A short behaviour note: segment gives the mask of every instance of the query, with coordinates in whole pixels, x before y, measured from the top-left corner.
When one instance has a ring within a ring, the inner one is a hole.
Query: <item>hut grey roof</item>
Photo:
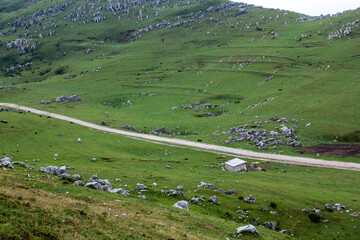
[[[246,164],[246,161],[243,160],[238,158],[233,158],[235,159],[230,160],[224,163],[227,165],[232,166],[230,167],[234,167],[244,164]]]

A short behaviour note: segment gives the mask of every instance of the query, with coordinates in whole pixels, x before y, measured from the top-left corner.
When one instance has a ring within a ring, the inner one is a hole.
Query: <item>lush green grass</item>
[[[249,9],[249,13],[233,18],[235,11],[215,13],[178,28],[155,30],[144,34],[139,40],[132,42],[126,39],[126,31],[160,23],[165,19],[173,23],[186,20],[188,13],[202,11],[226,1],[206,1],[187,6],[174,6],[172,2],[164,3],[166,7],[159,15],[137,23],[138,12],[127,15],[104,12],[107,20],[96,24],[91,21],[83,25],[62,19],[69,11],[89,1],[78,1],[56,17],[44,16],[43,25],[53,19],[58,26],[53,36],[46,36],[49,30],[17,27],[16,33],[1,37],[0,52],[0,86],[14,85],[17,89],[0,89],[0,102],[16,103],[74,117],[99,124],[104,119],[110,127],[119,128],[125,123],[147,132],[163,126],[174,131],[190,132],[180,138],[223,145],[229,128],[258,121],[269,131],[280,125],[265,122],[274,116],[300,120],[296,132],[300,137],[315,140],[303,143],[309,145],[341,139],[356,139],[354,133],[360,130],[360,111],[359,58],[360,40],[358,27],[353,27],[350,37],[328,41],[329,33],[358,18],[359,10],[312,22],[296,23],[299,14],[267,9]],[[260,234],[259,239],[279,239],[293,236],[302,239],[358,239],[359,220],[339,211],[328,212],[323,209],[325,203],[334,204],[338,202],[358,212],[360,195],[357,187],[360,175],[356,172],[300,167],[266,162],[266,171],[241,173],[224,172],[217,166],[230,158],[224,156],[143,142],[111,134],[103,133],[49,118],[23,113],[0,112],[0,119],[8,120],[8,124],[0,123],[0,154],[8,154],[16,161],[28,160],[34,167],[65,164],[75,168],[70,173],[81,173],[87,181],[93,174],[112,180],[115,187],[127,185],[131,195],[127,197],[65,184],[59,180],[43,178],[39,172],[30,172],[17,165],[15,170],[0,171],[1,186],[0,199],[0,237],[10,239],[71,239],[75,238],[94,239],[172,239],[219,239],[232,238],[235,228],[252,222],[257,218],[257,222],[277,221],[280,229],[288,229],[287,235],[258,227]],[[42,0],[30,5],[23,5],[21,0],[0,2],[2,31],[11,30],[12,25],[5,25],[16,19],[64,2]],[[189,213],[175,209],[171,206],[181,198],[170,197],[160,191],[165,187],[174,189],[181,184],[185,186],[185,199],[203,195],[207,198],[216,194],[221,204],[217,206],[192,204]],[[224,115],[213,117],[198,117],[204,113],[181,109],[180,105],[188,105],[196,101],[223,105],[212,111],[225,111]],[[24,37],[37,44],[37,52],[18,56],[18,50],[6,50],[5,42]],[[299,213],[302,208],[320,207],[329,223],[312,223],[306,214]],[[77,94],[85,101],[78,103],[40,105],[41,100],[54,100],[58,96]],[[236,189],[238,196],[230,196],[197,187],[200,181],[212,183],[225,190]],[[139,181],[149,187],[146,200],[138,198],[135,186]],[[30,67],[12,72],[5,70],[17,63],[33,62]],[[266,152],[300,155],[287,146]],[[257,204],[247,204],[239,198],[251,195],[257,197]],[[275,100],[260,107],[247,109],[247,106],[263,102],[271,96]],[[238,209],[250,211],[245,221],[239,219]],[[246,143],[237,143],[229,146],[257,150]],[[157,10],[146,7],[143,14],[154,15]],[[277,215],[259,210],[259,206],[266,206]],[[88,48],[96,49],[91,54],[84,54]],[[270,82],[262,83],[269,76],[275,76]],[[341,160],[359,162],[356,157]],[[277,204],[277,209],[270,207],[270,201]],[[30,37],[41,33],[45,38]],[[122,178],[122,183],[115,182],[115,178]],[[303,33],[309,36],[299,41]],[[84,144],[75,142],[80,137]],[[121,212],[127,212],[126,217],[121,217]],[[158,184],[157,188],[151,187],[153,182]],[[304,128],[311,121],[312,127]],[[96,162],[89,161],[93,157],[97,158]],[[25,177],[29,172],[34,178]],[[212,168],[204,167],[211,164],[216,167]],[[130,99],[131,105],[124,105]],[[73,79],[65,79],[69,74]]]
[[[97,123],[107,111],[110,126],[119,128],[122,123],[153,129],[163,126],[173,129],[180,125],[184,131],[200,132],[202,141],[221,144],[227,137],[213,138],[210,134],[218,130],[226,131],[231,127],[254,122],[256,115],[263,121],[275,116],[301,120],[297,132],[303,137],[323,141],[331,141],[338,137],[350,135],[359,130],[359,85],[357,80],[359,59],[353,49],[359,49],[358,29],[354,28],[351,39],[344,39],[328,41],[326,37],[330,31],[342,26],[330,18],[309,23],[298,23],[294,20],[299,15],[292,13],[285,15],[276,11],[269,12],[265,9],[252,9],[248,15],[244,15],[245,23],[239,23],[237,28],[228,27],[229,23],[236,24],[240,19],[223,17],[226,24],[221,25],[207,20],[197,20],[194,24],[200,30],[191,30],[187,27],[157,30],[147,33],[138,41],[99,44],[99,40],[108,39],[122,39],[113,32],[123,32],[134,27],[129,20],[117,20],[109,15],[107,21],[99,24],[90,23],[80,27],[75,23],[71,29],[68,23],[57,29],[58,34],[43,39],[38,51],[34,56],[34,64],[31,71],[24,71],[16,77],[2,79],[3,84],[15,84],[19,86],[18,90],[0,91],[1,101],[14,102],[69,115]],[[226,104],[218,111],[224,111],[225,115],[209,118],[196,116],[200,114],[190,110],[179,109],[180,105],[188,104],[195,101],[208,102],[215,104]],[[40,101],[46,99],[54,100],[57,96],[75,94],[85,99],[84,103],[76,105],[66,104],[41,105]],[[339,16],[338,21],[344,23],[356,19],[356,11]],[[247,106],[262,102],[270,97],[275,97],[274,101],[263,106],[246,110]],[[259,20],[261,16],[275,17],[278,13],[281,17],[276,21]],[[176,14],[176,8],[164,12],[162,18]],[[153,97],[135,96],[144,92],[158,95]],[[93,46],[96,51],[86,56],[85,50]],[[262,85],[263,80],[271,75],[276,77],[269,82]],[[150,20],[140,23],[146,27],[158,19]],[[271,39],[271,31],[279,32],[281,36]],[[264,31],[256,31],[255,22],[259,22]],[[312,35],[307,39],[296,41],[303,34]],[[240,63],[249,63],[242,69],[234,68]],[[313,127],[308,130],[303,127],[310,121]],[[235,146],[253,149],[244,143]],[[132,106],[124,106],[128,99],[132,102]],[[70,80],[63,79],[68,75],[75,76]],[[247,24],[253,24],[252,28],[244,29]],[[289,154],[294,154],[291,149],[286,151]],[[187,136],[190,140],[199,138]],[[104,101],[111,106],[103,106]],[[247,43],[254,37],[254,42]],[[177,105],[177,110],[170,110]],[[60,69],[63,74],[57,75]],[[284,20],[290,24],[284,25]],[[38,61],[38,56],[44,60]]]
[[[89,236],[95,231],[106,236],[115,238],[119,234],[130,234],[129,227],[133,229],[135,219],[128,222],[121,222],[125,226],[121,228],[110,228],[111,224],[118,224],[114,217],[106,218],[94,225],[88,218],[94,214],[95,219],[110,206],[113,211],[124,211],[135,218],[137,212],[144,214],[150,211],[154,213],[161,211],[160,216],[148,219],[142,225],[145,230],[134,231],[140,239],[143,233],[154,238],[163,238],[186,235],[195,239],[205,236],[216,238],[227,236],[238,227],[258,218],[258,224],[268,221],[277,221],[280,229],[287,229],[290,234],[303,239],[325,239],[337,235],[341,238],[356,239],[358,233],[359,221],[345,213],[325,211],[323,205],[327,203],[335,204],[339,202],[354,210],[359,210],[360,206],[358,201],[360,193],[354,186],[358,183],[360,176],[358,172],[292,166],[266,162],[266,171],[241,173],[232,173],[223,171],[216,166],[230,158],[219,155],[146,143],[112,134],[103,133],[50,118],[24,113],[1,112],[0,117],[8,120],[8,124],[3,124],[0,129],[2,138],[0,142],[2,154],[8,154],[16,161],[29,160],[29,164],[38,169],[42,166],[53,165],[59,166],[65,164],[76,169],[69,170],[71,174],[78,173],[83,175],[86,181],[94,174],[111,180],[114,187],[128,185],[129,197],[70,185],[62,184],[60,180],[43,178],[41,172],[32,172],[17,165],[15,170],[1,171],[2,182],[1,191],[3,195],[2,207],[7,225],[1,227],[5,229],[13,221],[17,221],[22,212],[37,221],[47,218],[45,225],[52,223],[62,231],[54,237]],[[207,198],[216,194],[221,204],[215,207],[208,202],[198,206],[191,203],[191,210],[182,216],[171,206],[181,198],[169,196],[161,191],[165,186],[173,190],[180,184],[184,185],[185,199],[203,195]],[[323,216],[331,222],[316,224],[311,222],[307,216],[299,211],[304,208],[311,208],[316,207],[323,209]],[[196,188],[200,181],[212,183],[223,190],[236,189],[238,196],[230,196],[209,190]],[[139,199],[135,187],[136,183],[143,183],[149,187],[146,200]],[[37,195],[28,212],[21,201],[15,197]],[[171,225],[175,232],[168,233],[161,230],[150,230],[155,222],[162,221],[165,229]],[[35,236],[39,233],[27,228],[23,231],[1,232],[6,236],[24,234]],[[282,236],[259,227],[262,238],[278,239]],[[75,211],[85,209],[88,214],[85,221],[77,214],[68,216],[66,208]],[[257,204],[247,204],[238,197],[248,197],[251,193],[257,198]],[[246,222],[237,218],[240,214],[235,213],[238,209],[251,211],[247,216]],[[259,210],[259,206],[266,206],[272,211],[277,211],[276,215]],[[41,212],[45,209],[50,209],[55,216],[49,218]],[[15,215],[9,215],[6,204],[14,204],[13,210]],[[51,234],[51,229],[44,226],[41,234]],[[71,219],[63,224],[61,215]],[[23,226],[29,222],[23,220],[16,224]],[[120,206],[115,202],[116,198],[123,200]],[[271,208],[270,202],[277,203],[277,208]],[[82,138],[83,144],[75,142],[78,137]],[[184,230],[187,225],[198,227]],[[44,206],[40,203],[47,202],[49,198],[53,199]],[[93,157],[97,157],[96,163],[89,160]],[[154,181],[159,185],[155,188],[151,186]],[[73,200],[79,204],[74,210]],[[104,202],[108,203],[107,207],[99,206]],[[115,178],[120,178],[123,182],[115,182]],[[204,166],[214,164],[214,169]],[[31,189],[25,189],[17,184],[26,186]],[[40,159],[40,162],[32,162],[33,159]],[[65,200],[53,202],[57,198]],[[95,227],[91,231],[88,225]],[[28,172],[32,177],[25,177]],[[56,152],[59,157],[53,157]],[[164,165],[170,165],[169,170]],[[90,196],[91,202],[86,201]],[[70,227],[74,223],[77,227]],[[167,157],[164,152],[170,153]]]

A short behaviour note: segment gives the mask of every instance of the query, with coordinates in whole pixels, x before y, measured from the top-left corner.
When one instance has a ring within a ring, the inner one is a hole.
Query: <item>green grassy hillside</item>
[[[360,139],[360,69],[360,9],[328,17],[311,17],[288,11],[269,9],[223,0],[204,1],[200,0],[72,1],[68,0],[8,1],[0,1],[0,102],[15,103],[77,118],[98,124],[104,121],[111,127],[236,147],[265,152],[305,156],[290,144],[296,140],[304,146],[313,146],[322,143],[358,143]],[[273,163],[260,163],[265,171],[234,173],[222,171],[218,165],[226,161],[229,157],[142,142],[115,135],[102,133],[49,118],[0,110],[0,154],[12,156],[13,161],[28,161],[38,170],[42,167],[67,165],[73,167],[71,174],[80,173],[86,181],[96,173],[100,178],[113,180],[113,185],[129,185],[130,197],[72,185],[55,177],[43,178],[43,173],[30,171],[16,165],[14,170],[0,168],[0,214],[0,237],[6,239],[146,239],[233,239],[237,226],[278,222],[277,232],[258,226],[259,236],[246,235],[244,239],[287,239],[357,239],[360,220],[349,215],[354,211],[359,211],[359,192],[355,187],[359,182],[359,174],[355,172],[299,167]],[[294,128],[296,137],[277,137],[286,144],[275,146],[269,144],[262,151],[254,142],[233,140],[242,136],[229,129],[245,125],[256,131],[280,131],[282,124]],[[190,205],[190,212],[171,207],[176,201],[202,195],[207,199],[215,194],[221,203],[215,206],[208,202]],[[314,223],[300,209],[321,208],[324,222]],[[200,182],[213,183],[217,189],[238,191],[236,197],[196,186]],[[139,198],[134,186],[141,182],[150,187],[145,199]],[[179,184],[184,185],[184,197],[168,196],[168,189],[175,189]],[[325,210],[325,203],[345,205],[350,212]],[[62,103],[54,101],[62,96],[77,95],[82,101]],[[320,157],[325,159],[359,162],[359,155],[346,158]],[[257,204],[246,204],[243,199],[251,194],[257,198]],[[286,118],[290,123],[278,122],[277,118]],[[265,206],[270,210],[265,212],[259,208]],[[278,230],[287,230],[287,235],[281,234]],[[84,144],[75,142],[80,136]],[[48,99],[50,104],[41,104]],[[151,188],[153,182],[159,185]]]

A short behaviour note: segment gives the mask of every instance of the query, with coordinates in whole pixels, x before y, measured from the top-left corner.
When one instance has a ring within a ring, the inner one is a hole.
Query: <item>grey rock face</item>
[[[173,205],[173,206],[178,208],[186,210],[190,210],[190,206],[188,202],[186,201],[179,201],[177,202]]]
[[[179,185],[177,188],[178,191],[179,189],[179,191],[183,190],[183,185]]]

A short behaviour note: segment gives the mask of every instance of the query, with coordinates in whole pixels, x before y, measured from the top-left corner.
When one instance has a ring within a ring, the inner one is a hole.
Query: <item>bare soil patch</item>
[[[321,156],[337,157],[341,158],[350,157],[359,157],[360,159],[360,145],[354,144],[322,144],[312,147],[302,148],[295,151],[296,152],[302,152],[306,154],[310,154],[315,155],[319,154]]]

